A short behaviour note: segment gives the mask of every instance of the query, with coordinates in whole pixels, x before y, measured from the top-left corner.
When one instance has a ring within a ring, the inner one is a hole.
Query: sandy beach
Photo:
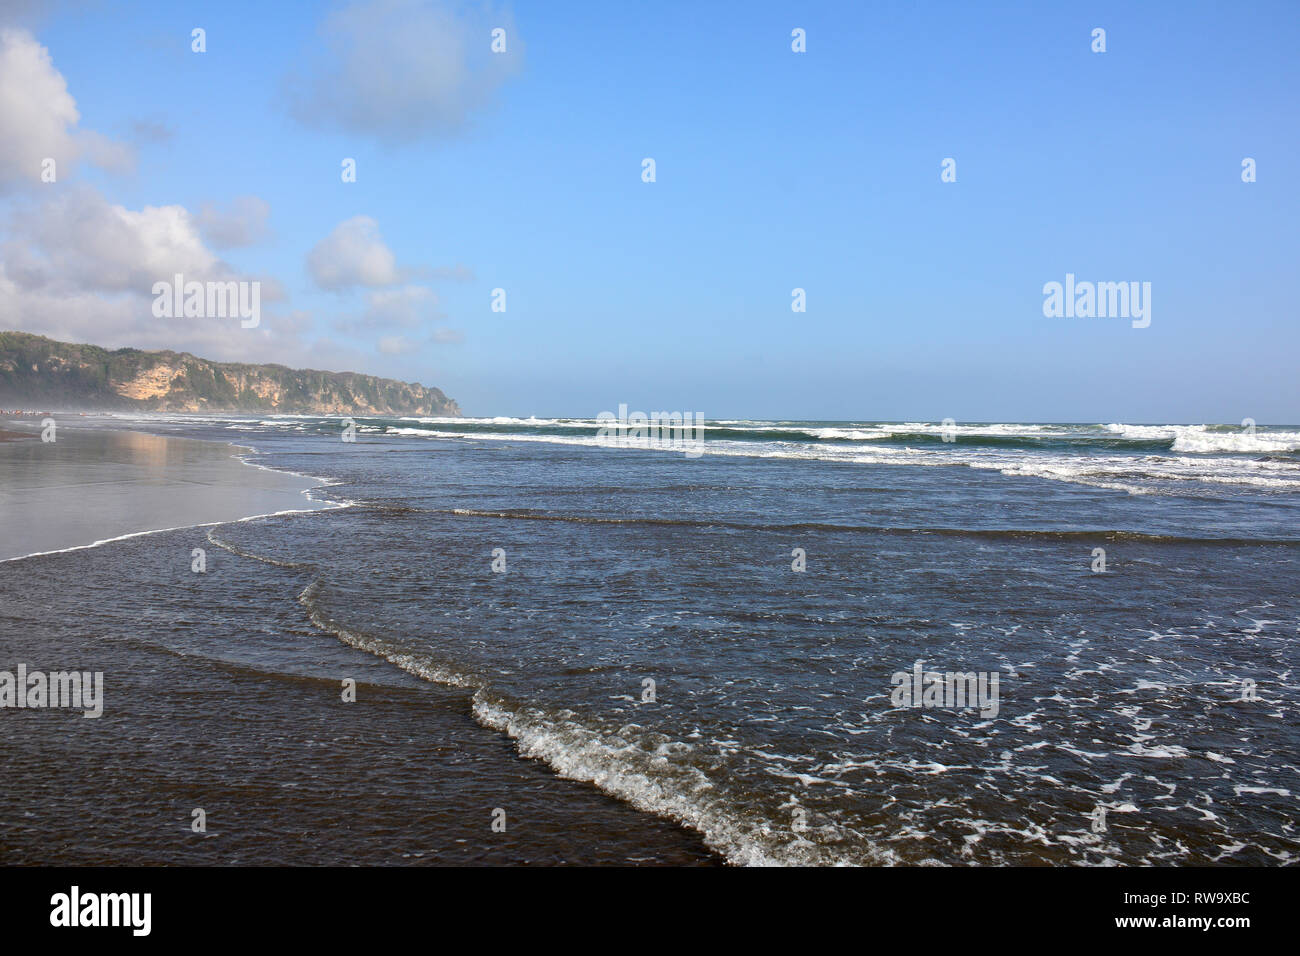
[[[216,443],[148,435],[136,432],[81,429],[61,426],[55,442],[41,442],[38,434],[0,430],[0,441],[7,442],[0,452],[0,561],[93,545],[125,536],[242,519],[254,516],[328,507],[307,497],[306,492],[320,482],[249,465],[236,456],[248,450]]]
[[[0,574],[0,671],[52,672],[73,669],[103,674],[102,712],[88,720],[79,709],[9,708],[0,742],[0,862],[9,865],[357,865],[645,863],[719,864],[698,835],[520,757],[508,738],[481,727],[463,690],[430,683],[313,625],[301,597],[322,585],[310,562],[284,554],[265,534],[274,527],[295,535],[308,561],[338,546],[332,534],[352,535],[346,509],[301,494],[320,482],[247,464],[224,441],[60,428],[57,443],[15,442],[0,450]],[[491,829],[497,807],[510,815],[508,833]],[[202,574],[190,564],[194,547],[207,551]],[[342,680],[355,680],[355,703],[343,699]],[[598,842],[577,838],[576,829],[605,834]],[[195,811],[204,813],[205,829],[195,830]]]

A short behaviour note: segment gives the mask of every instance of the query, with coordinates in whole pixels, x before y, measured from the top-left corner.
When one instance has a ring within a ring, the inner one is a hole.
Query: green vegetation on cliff
[[[69,410],[113,410],[459,416],[460,408],[439,389],[351,372],[296,370],[279,365],[214,362],[183,353],[126,348],[110,350],[91,345],[65,343],[21,332],[0,332],[0,407]]]

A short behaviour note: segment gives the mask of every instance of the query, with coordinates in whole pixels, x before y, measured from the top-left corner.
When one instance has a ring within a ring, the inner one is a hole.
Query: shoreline
[[[350,503],[325,501],[312,494],[329,484],[328,480],[274,469],[250,460],[257,450],[239,443],[161,435],[129,429],[63,429],[54,443],[22,442],[20,438],[38,436],[13,432],[0,453],[0,564],[70,551],[90,549],[136,537],[275,516],[346,508]]]
[[[294,509],[247,516],[241,518],[181,525],[173,527],[151,529],[128,533],[95,541],[88,544],[76,545],[64,548],[41,551],[0,559],[0,564],[4,564],[44,556],[94,549],[110,544],[135,538],[200,528],[217,527],[228,524],[235,524],[265,518],[336,510],[350,506],[347,504],[340,504],[335,507]]]
[[[3,657],[46,663],[51,653],[105,672],[108,705],[101,721],[56,722],[37,710],[22,712],[23,732],[0,747],[0,759],[27,768],[33,754],[56,747],[76,758],[52,770],[31,768],[19,778],[63,795],[47,806],[22,786],[0,797],[0,816],[16,819],[5,854],[12,863],[96,865],[315,865],[596,864],[724,865],[725,859],[692,828],[630,804],[519,752],[513,740],[478,721],[465,689],[428,682],[306,620],[307,629],[295,626],[304,571],[214,541],[210,531],[224,525],[237,540],[263,533],[249,523],[260,517],[350,509],[347,501],[125,532],[100,540],[0,559],[0,592],[11,581],[9,619],[19,625],[0,636]],[[71,430],[59,434],[62,458],[43,464],[72,466],[78,480],[39,490],[46,500],[87,502],[83,488],[99,486],[130,501],[151,501],[155,486],[131,472],[199,468],[203,493],[215,476],[286,494],[286,477],[307,498],[335,482],[254,462],[257,448],[226,440],[135,435],[126,446],[141,445],[162,459],[129,469],[95,454],[100,446],[118,454],[123,432],[94,431],[78,449]],[[207,545],[185,531],[203,528],[224,553],[199,574],[189,574],[190,548]],[[512,837],[496,837],[474,808],[508,807]],[[338,676],[356,677],[362,707],[340,704]],[[187,829],[194,806],[212,813],[213,832],[196,837]],[[346,819],[348,835],[302,843],[298,835],[327,827]],[[0,504],[8,494],[9,448],[0,454]],[[227,703],[233,697],[254,721],[231,724]],[[574,820],[603,838],[574,846]],[[385,798],[376,804],[370,782],[378,766],[385,781]],[[87,457],[116,474],[83,474]],[[59,467],[27,473],[26,478],[59,477]],[[23,456],[59,450],[36,442]],[[104,641],[99,635],[125,633],[134,639]],[[0,533],[15,510],[0,509]],[[51,857],[50,834],[60,844]]]

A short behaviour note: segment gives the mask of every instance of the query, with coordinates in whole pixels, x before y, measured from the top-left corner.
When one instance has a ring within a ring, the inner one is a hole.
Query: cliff
[[[373,416],[460,416],[459,406],[439,389],[356,373],[290,369],[285,366],[214,362],[183,353],[129,349],[107,350],[96,346],[65,343],[21,332],[0,332],[0,408],[35,408],[63,410],[139,410],[144,411],[351,414]]]

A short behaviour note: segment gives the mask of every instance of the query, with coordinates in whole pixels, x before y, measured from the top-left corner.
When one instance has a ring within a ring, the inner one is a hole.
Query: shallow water
[[[256,445],[259,463],[331,480],[318,494],[350,507],[151,537],[0,567],[0,594],[38,570],[126,597],[133,611],[107,626],[93,603],[60,611],[60,630],[99,635],[97,649],[135,641],[182,660],[255,669],[269,681],[321,680],[320,701],[337,697],[338,675],[364,661],[371,680],[398,685],[420,705],[401,718],[405,735],[443,734],[433,700],[457,712],[466,752],[506,743],[539,762],[508,762],[493,808],[526,804],[531,827],[566,833],[572,846],[603,860],[707,860],[682,830],[627,828],[613,808],[632,808],[689,826],[718,854],[736,863],[1281,863],[1296,859],[1296,636],[1300,624],[1295,497],[1300,467],[1286,437],[1248,436],[1270,448],[1244,448],[1231,431],[1094,426],[1082,437],[1028,437],[1065,426],[999,426],[916,450],[916,426],[885,439],[835,436],[849,451],[822,450],[826,429],[876,435],[880,423],[730,423],[762,439],[720,437],[702,458],[653,449],[594,447],[577,425],[362,421],[356,443],[341,442],[336,419],[170,421],[159,416],[147,428]],[[891,706],[894,674],[923,669],[998,674],[997,711]],[[418,748],[408,769],[427,774],[450,818],[481,813],[477,774],[460,777]],[[429,832],[421,850],[454,862],[495,847],[497,860],[542,858],[484,832],[477,816],[464,845]],[[185,707],[231,707],[231,718],[259,727],[276,704],[188,694],[184,669],[165,669]],[[266,766],[254,789],[231,806],[300,787],[313,772],[289,760]],[[375,830],[332,824],[336,853],[364,858],[376,847]],[[40,647],[53,625],[7,603],[6,632],[20,628]],[[571,778],[530,803],[518,766]],[[346,778],[336,792],[365,819],[368,791]],[[212,564],[206,578],[190,573],[188,552],[206,540]],[[217,752],[193,765],[218,780],[229,756]],[[1215,449],[1181,454],[1172,446],[1194,439]],[[387,737],[365,752],[388,761]],[[1096,547],[1105,549],[1106,572],[1094,573]],[[32,794],[6,797],[13,814]],[[589,806],[613,796],[606,814]],[[807,570],[791,570],[801,548]]]
[[[252,468],[235,457],[236,448],[210,442],[160,437],[141,432],[65,427],[56,431],[56,441],[19,440],[0,447],[0,561],[29,554],[78,547],[142,531],[234,520],[249,516],[323,507],[303,494],[319,482],[260,468]]]

